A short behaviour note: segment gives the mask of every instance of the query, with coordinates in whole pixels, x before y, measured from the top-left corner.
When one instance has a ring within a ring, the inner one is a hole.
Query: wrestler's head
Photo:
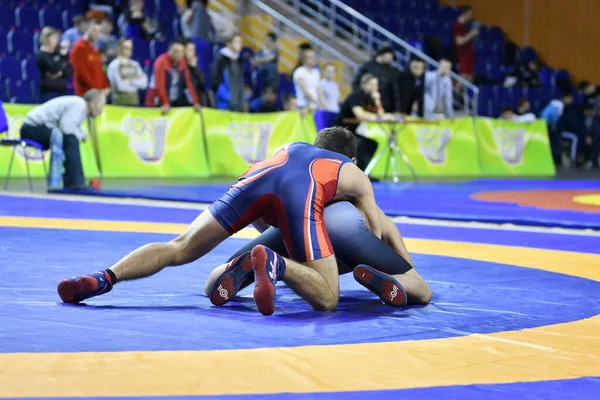
[[[331,128],[326,128],[318,132],[317,136],[314,142],[314,146],[320,148],[328,150],[342,154],[350,158],[354,161],[356,160],[357,152],[357,143],[355,135],[345,128],[341,127],[329,127]]]

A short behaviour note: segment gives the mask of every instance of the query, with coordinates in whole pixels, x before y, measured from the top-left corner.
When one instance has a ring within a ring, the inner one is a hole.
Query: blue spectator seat
[[[16,8],[15,12],[16,24],[21,30],[29,31],[29,32],[40,29],[39,11],[32,7],[24,6]]]
[[[151,59],[150,45],[148,41],[140,38],[132,38],[133,46],[133,58],[140,62],[147,59]]]
[[[8,79],[17,80],[21,79],[21,70],[19,62],[13,57],[9,55],[4,56],[0,57],[0,79],[4,80]]]
[[[149,43],[150,58],[154,59],[156,58],[167,51],[169,43],[166,41],[159,41],[155,39]]]
[[[11,29],[7,35],[8,52],[14,56],[22,58],[30,54],[34,54],[34,43],[33,34],[29,32],[22,31],[17,29]]]
[[[40,79],[39,69],[38,69],[35,58],[33,56],[29,56],[21,61],[21,77],[23,81],[29,82],[33,82],[37,83]]]
[[[32,104],[36,102],[32,94],[31,87],[27,84],[21,80],[13,79],[6,79],[7,94],[9,99],[11,103],[21,103]]]
[[[0,14],[3,18],[0,18],[0,27],[1,27],[7,30],[15,26],[16,24],[15,13],[14,8],[7,4],[0,4]]]
[[[53,8],[47,7],[40,10],[39,12],[40,26],[50,26],[62,30],[64,29],[63,24],[61,13],[58,9]]]

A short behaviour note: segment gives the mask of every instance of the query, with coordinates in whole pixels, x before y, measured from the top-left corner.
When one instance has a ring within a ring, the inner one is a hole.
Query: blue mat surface
[[[213,267],[223,262],[243,243],[244,239],[229,239],[201,260],[185,267],[167,269],[155,277],[121,284],[108,294],[89,300],[87,306],[60,305],[55,287],[60,279],[105,268],[136,247],[154,241],[165,241],[165,235],[128,233],[52,230],[16,228],[3,228],[3,248],[7,250],[0,253],[3,276],[0,293],[0,321],[0,352],[47,352],[153,350],[204,350],[300,346],[433,339],[529,328],[583,319],[600,313],[600,303],[596,301],[600,282],[533,269],[464,259],[416,254],[414,259],[419,271],[430,284],[434,293],[433,305],[400,309],[384,306],[349,275],[341,277],[341,297],[338,311],[329,313],[311,311],[308,305],[284,286],[278,286],[277,310],[274,316],[265,320],[257,311],[249,288],[241,293],[243,297],[217,310],[202,293],[206,277]],[[31,252],[31,243],[36,243],[36,252]],[[35,282],[24,290],[24,282]]]
[[[377,200],[381,208],[389,215],[401,215],[419,218],[440,219],[463,221],[475,221],[513,224],[600,230],[600,212],[596,213],[568,210],[551,210],[532,207],[525,207],[510,203],[485,202],[471,199],[471,195],[477,192],[519,190],[596,190],[600,191],[600,180],[559,181],[555,180],[475,180],[475,181],[444,183],[374,183],[374,189]],[[130,197],[152,199],[210,203],[229,189],[229,185],[205,185],[191,186],[143,186],[79,193],[113,197]],[[73,193],[68,190],[60,193]]]

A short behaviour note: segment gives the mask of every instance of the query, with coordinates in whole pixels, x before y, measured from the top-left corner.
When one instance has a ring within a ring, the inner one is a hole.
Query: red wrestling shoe
[[[105,272],[95,272],[90,275],[71,278],[62,280],[57,287],[57,291],[62,301],[66,303],[76,304],[89,298],[101,295],[112,290],[112,283],[109,275]]]
[[[278,278],[282,278],[285,271],[285,262],[281,256],[265,246],[257,245],[252,249],[251,256],[251,260],[254,271],[256,284],[254,291],[254,296],[255,302],[260,312],[264,315],[273,315],[275,308],[275,284]]]
[[[225,304],[235,297],[244,284],[248,279],[250,277],[253,270],[251,261],[250,252],[245,252],[231,261],[224,271],[215,282],[211,291],[210,299],[212,304],[216,306],[221,306]]]
[[[367,265],[361,265],[356,266],[353,273],[355,280],[376,295],[385,303],[395,307],[401,307],[407,304],[407,296],[405,291],[401,284],[396,279],[389,275],[379,271]]]

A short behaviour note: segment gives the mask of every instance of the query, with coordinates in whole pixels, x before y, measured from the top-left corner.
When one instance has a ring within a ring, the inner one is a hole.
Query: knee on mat
[[[337,296],[336,298],[323,299],[319,299],[315,301],[312,302],[311,306],[313,310],[318,311],[333,311],[337,308],[339,298],[338,300]]]
[[[412,297],[414,298],[414,302],[417,304],[428,305],[432,298],[432,292],[428,284],[424,281],[423,280],[420,286],[419,284],[419,288],[417,292]]]

